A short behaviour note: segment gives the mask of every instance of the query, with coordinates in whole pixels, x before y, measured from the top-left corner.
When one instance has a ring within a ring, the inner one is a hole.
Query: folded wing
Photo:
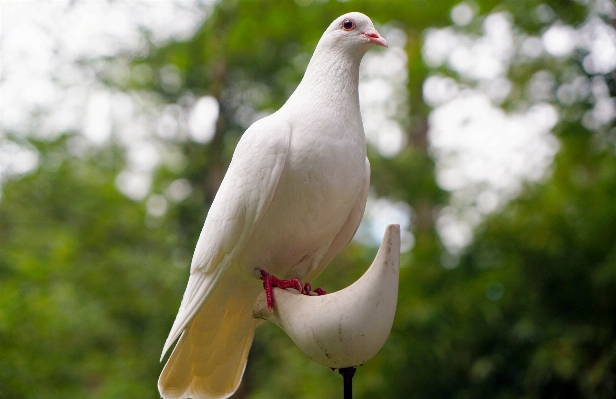
[[[162,352],[161,359],[191,321],[217,285],[222,274],[226,271],[242,249],[270,204],[285,166],[289,148],[291,129],[286,123],[278,122],[272,115],[255,123],[245,132],[236,149],[232,161],[208,213],[193,256],[189,281],[177,315]]]

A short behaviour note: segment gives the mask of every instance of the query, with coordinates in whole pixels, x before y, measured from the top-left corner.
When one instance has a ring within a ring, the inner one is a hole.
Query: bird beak
[[[370,43],[385,47],[389,47],[385,39],[374,29],[371,29],[364,32],[363,33],[368,39]]]

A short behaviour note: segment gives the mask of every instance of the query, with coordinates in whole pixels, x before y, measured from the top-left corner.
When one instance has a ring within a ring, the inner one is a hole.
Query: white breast
[[[303,278],[319,261],[347,219],[358,197],[365,178],[365,165],[366,149],[361,120],[325,117],[308,126],[296,127],[292,130],[290,150],[282,177],[270,206],[248,242],[242,256],[243,269],[250,274],[256,268],[261,268],[281,278]],[[291,269],[294,275],[288,275]]]

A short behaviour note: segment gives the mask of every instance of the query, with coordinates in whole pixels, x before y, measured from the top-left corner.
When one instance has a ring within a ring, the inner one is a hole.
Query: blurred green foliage
[[[422,38],[426,29],[451,25],[449,13],[457,1],[405,1],[298,2],[220,1],[192,39],[157,47],[151,43],[147,56],[122,55],[116,59],[94,60],[99,80],[114,88],[135,93],[155,93],[163,102],[182,104],[187,95],[216,97],[221,107],[214,138],[205,145],[186,140],[164,143],[179,148],[187,163],[183,168],[159,167],[151,192],[162,193],[177,178],[187,179],[193,190],[186,200],[170,203],[163,218],[147,214],[145,202],[129,200],[116,189],[115,179],[126,163],[122,149],[113,143],[76,154],[71,149],[81,137],[73,131],[51,141],[27,139],[40,152],[40,165],[33,173],[5,182],[0,205],[0,398],[157,398],[156,380],[160,371],[159,354],[178,307],[186,283],[190,257],[209,206],[244,127],[242,111],[273,111],[282,104],[301,78],[302,68],[328,22],[346,11],[359,10],[369,15],[375,22],[403,29],[407,36],[410,143],[394,158],[384,158],[371,148],[372,186],[378,195],[406,202],[414,208],[415,247],[402,258],[399,306],[392,334],[381,353],[357,370],[355,385],[356,398],[612,398],[616,396],[616,159],[614,130],[589,131],[579,121],[582,112],[593,107],[592,95],[565,106],[552,99],[562,117],[555,131],[561,146],[548,179],[525,187],[521,195],[481,223],[470,246],[460,256],[454,269],[440,266],[447,254],[435,231],[435,214],[448,202],[448,194],[436,185],[434,164],[426,144],[428,106],[422,101],[422,82],[433,72],[421,59]],[[342,396],[340,375],[308,361],[279,329],[267,324],[258,330],[244,380],[235,398],[314,398]],[[504,107],[516,108],[525,100],[527,80],[538,70],[549,69],[559,84],[574,76],[592,77],[582,68],[580,54],[564,59],[543,56],[531,62],[513,63],[508,73],[514,88]],[[352,242],[316,282],[330,290],[349,284],[360,275],[376,251]],[[537,35],[551,24],[535,17],[536,0],[480,1],[475,2],[480,18],[495,10],[510,13],[517,35]],[[575,27],[585,21],[594,3],[547,1],[558,20]],[[130,81],[119,83],[106,65],[127,61],[135,73]],[[180,87],[166,86],[160,70],[173,64],[181,77]],[[473,34],[480,30],[480,22],[454,29]],[[441,66],[438,72],[464,79]],[[150,80],[138,75],[145,70],[152,71]]]

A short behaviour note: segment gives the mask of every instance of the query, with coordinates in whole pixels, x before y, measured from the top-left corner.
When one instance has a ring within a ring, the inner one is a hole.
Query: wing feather
[[[245,132],[237,146],[230,165],[207,216],[193,255],[189,280],[180,308],[164,347],[161,359],[171,346],[186,328],[217,285],[221,275],[227,270],[242,249],[266,210],[270,205],[286,163],[291,135],[291,127],[275,119],[273,115],[255,123]]]

